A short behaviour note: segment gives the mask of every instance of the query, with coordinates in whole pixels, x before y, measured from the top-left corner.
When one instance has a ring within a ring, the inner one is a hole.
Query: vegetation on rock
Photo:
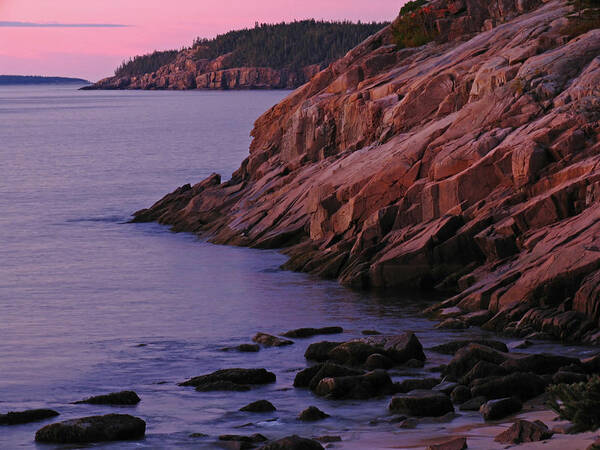
[[[551,399],[549,406],[559,415],[561,419],[570,421],[575,425],[577,432],[590,431],[594,431],[600,427],[600,376],[597,375],[592,377],[586,382],[553,385],[548,388]]]
[[[393,30],[394,39],[398,48],[418,47],[436,39],[439,35],[435,22],[437,14],[431,7],[423,6],[428,2],[423,0],[419,0],[409,2],[401,9],[399,18],[393,24]]]
[[[211,39],[197,38],[191,48],[195,59],[214,59],[227,54],[223,69],[237,67],[270,67],[276,69],[297,69],[316,64],[328,64],[343,56],[346,52],[388,24],[386,23],[354,23],[347,21],[333,22],[310,20],[304,20],[287,23],[269,24],[257,24],[254,28],[231,31]],[[178,53],[177,49],[167,51],[156,51],[150,54],[135,57],[123,63],[115,72],[115,76],[133,76],[154,72],[161,67],[174,61]]]

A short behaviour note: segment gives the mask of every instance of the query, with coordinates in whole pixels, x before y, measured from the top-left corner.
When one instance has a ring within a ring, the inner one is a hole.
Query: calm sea
[[[292,387],[295,372],[307,365],[302,355],[307,345],[324,338],[298,340],[293,346],[247,354],[220,351],[223,347],[246,343],[258,331],[277,333],[303,326],[341,325],[347,331],[338,340],[359,336],[363,328],[398,333],[412,328],[426,346],[447,339],[453,334],[433,331],[433,323],[415,316],[424,303],[409,294],[378,296],[349,291],[334,283],[278,269],[286,259],[276,252],[214,246],[187,234],[175,234],[156,224],[126,224],[132,212],[147,206],[182,184],[197,182],[215,171],[227,178],[247,154],[253,120],[288,93],[279,91],[231,92],[80,92],[71,87],[0,88],[0,413],[47,406],[61,412],[60,420],[117,411],[132,414],[147,420],[147,437],[143,442],[96,445],[100,448],[215,448],[217,435],[262,433],[271,439],[294,433],[310,437],[328,434],[341,435],[344,441],[337,448],[399,448],[433,433],[446,433],[446,424],[433,424],[415,431],[401,429],[389,421],[386,398],[365,402],[329,402]],[[176,384],[190,377],[227,367],[264,367],[277,373],[278,383],[246,393],[199,393]],[[71,405],[84,397],[133,388],[143,400],[136,408]],[[47,422],[0,428],[0,449],[32,448],[35,431]],[[314,404],[333,416],[323,422],[305,425],[296,420],[299,411]],[[237,411],[246,404],[264,397],[276,405],[276,413],[254,415]],[[191,438],[190,433],[207,433],[209,438]],[[395,373],[397,379],[411,374]]]

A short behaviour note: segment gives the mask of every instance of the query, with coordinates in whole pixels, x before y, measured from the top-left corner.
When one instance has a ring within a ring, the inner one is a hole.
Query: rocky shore
[[[157,221],[179,231],[196,232],[216,243],[264,248],[282,248],[291,257],[285,268],[318,274],[356,288],[431,289],[446,293],[450,299],[428,311],[450,329],[477,326],[525,338],[544,337],[594,344],[599,343],[600,257],[600,122],[600,29],[582,29],[574,24],[582,11],[573,11],[577,3],[555,0],[508,0],[492,3],[476,0],[433,0],[426,7],[435,16],[436,40],[418,48],[397,48],[392,25],[378,33],[323,70],[256,121],[249,156],[228,182],[215,175],[197,184],[183,186],[150,207],[135,214],[135,222]]]

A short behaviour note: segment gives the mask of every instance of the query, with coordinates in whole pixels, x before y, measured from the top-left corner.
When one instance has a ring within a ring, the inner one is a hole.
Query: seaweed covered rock
[[[34,439],[39,442],[65,444],[78,443],[86,443],[142,439],[145,434],[146,424],[143,420],[129,415],[115,414],[100,416],[93,416],[70,420],[48,425],[37,431]]]

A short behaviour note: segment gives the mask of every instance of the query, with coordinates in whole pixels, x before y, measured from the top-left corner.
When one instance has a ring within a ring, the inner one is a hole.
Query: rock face
[[[145,434],[146,423],[141,419],[128,415],[111,414],[103,416],[94,416],[70,420],[49,425],[37,431],[35,438],[36,441],[41,442],[67,444],[72,443],[87,443],[109,441],[130,440],[143,438]]]
[[[600,144],[598,139],[600,112],[600,29],[572,38],[564,31],[573,7],[564,0],[532,1],[433,0],[429,5],[438,18],[440,40],[417,48],[396,49],[390,27],[369,38],[256,120],[250,154],[229,182],[213,176],[198,185],[181,187],[149,209],[137,212],[134,221],[155,221],[172,226],[174,230],[201,233],[216,243],[268,248],[286,247],[290,259],[284,267],[338,279],[348,286],[380,288],[432,288],[453,293],[451,298],[429,311],[434,315],[453,306],[456,320],[486,320],[483,327],[524,336],[536,330],[567,340],[600,343],[597,282],[600,271]]]
[[[136,76],[111,77],[103,79],[85,89],[111,89],[180,90],[197,89],[230,90],[253,89],[294,89],[307,82],[314,75],[320,71],[320,65],[310,65],[297,70],[287,69],[275,69],[268,67],[243,67],[225,68],[224,63],[228,55],[224,55],[214,60],[197,59],[193,49],[180,52],[175,61],[162,67],[154,72]]]

